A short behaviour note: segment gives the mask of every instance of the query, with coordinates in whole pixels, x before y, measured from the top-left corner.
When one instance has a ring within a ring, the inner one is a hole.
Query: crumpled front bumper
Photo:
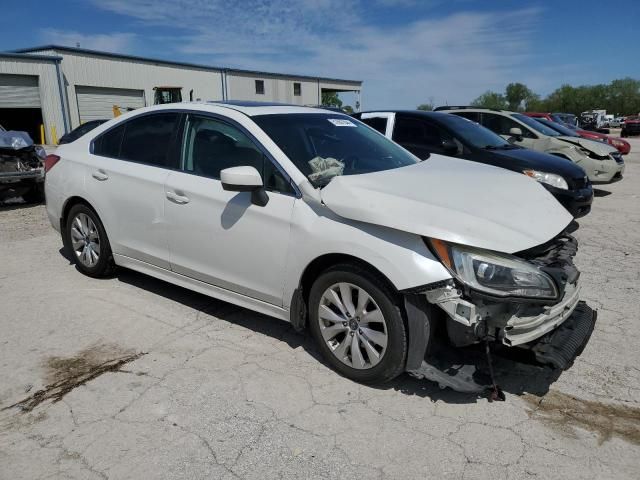
[[[514,316],[509,319],[504,329],[504,333],[502,341],[505,345],[514,346],[530,342],[542,336],[561,325],[573,312],[579,301],[580,285],[567,285],[563,299],[559,303],[544,308],[543,312],[537,315],[529,316]]]
[[[518,348],[524,348],[532,351],[535,355],[537,361],[555,368],[564,370],[571,367],[576,357],[581,354],[589,340],[594,329],[597,318],[597,312],[592,309],[584,302],[580,301],[572,312],[561,325],[534,341],[523,345]]]

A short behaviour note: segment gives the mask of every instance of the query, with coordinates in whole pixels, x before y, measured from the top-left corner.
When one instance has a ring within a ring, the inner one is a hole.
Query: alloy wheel
[[[98,229],[92,219],[86,213],[78,213],[74,218],[72,222],[70,235],[71,239],[72,247],[79,261],[86,267],[90,268],[95,266],[99,260],[100,256],[100,239]]]
[[[388,340],[387,326],[383,313],[371,296],[362,288],[349,283],[341,282],[331,286],[322,294],[318,310],[318,320],[322,336],[332,354],[345,364],[353,368],[363,370],[372,368],[380,362],[386,351]]]

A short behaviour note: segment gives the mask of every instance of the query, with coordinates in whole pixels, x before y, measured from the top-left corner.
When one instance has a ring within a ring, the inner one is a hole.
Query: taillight
[[[45,156],[44,163],[44,167],[45,173],[49,171],[60,159],[60,157],[56,155],[52,154]]]

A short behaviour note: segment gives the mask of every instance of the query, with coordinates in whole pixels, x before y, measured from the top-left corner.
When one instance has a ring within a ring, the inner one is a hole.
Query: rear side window
[[[385,135],[387,124],[387,118],[383,117],[372,117],[370,118],[360,118],[360,122],[361,121],[381,133]]]
[[[115,158],[119,157],[121,145],[125,128],[125,124],[121,124],[103,134],[94,140],[93,149],[94,154],[106,157]]]
[[[178,165],[171,165],[170,147],[178,124],[178,113],[161,113],[138,117],[126,122],[119,158],[135,162],[161,167],[174,168]]]
[[[455,112],[455,115],[457,115],[468,119],[474,122],[479,123],[480,121],[480,114],[477,112]]]
[[[394,129],[393,140],[401,144],[412,144],[436,147],[441,147],[443,140],[437,127],[420,119],[397,117]]]
[[[500,135],[510,135],[510,128],[516,128],[520,129],[524,137],[535,138],[528,129],[506,116],[487,113],[482,113],[482,125]]]

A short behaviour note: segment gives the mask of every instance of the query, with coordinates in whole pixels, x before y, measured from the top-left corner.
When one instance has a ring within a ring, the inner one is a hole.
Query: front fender
[[[383,274],[397,290],[403,290],[451,278],[450,274],[428,249],[420,236],[414,234],[361,222],[351,221],[338,216],[320,204],[313,207],[303,201],[298,201],[294,208],[284,290],[284,306],[288,309],[294,292],[298,287],[306,268],[316,259],[325,255],[336,254],[348,255],[368,264]]]

